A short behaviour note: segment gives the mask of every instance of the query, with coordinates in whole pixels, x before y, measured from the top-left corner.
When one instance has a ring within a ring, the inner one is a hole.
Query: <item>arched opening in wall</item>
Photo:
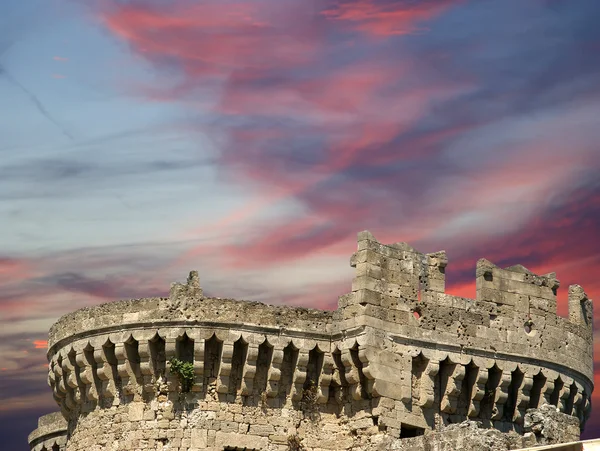
[[[465,375],[462,381],[461,390],[458,402],[457,414],[459,421],[463,421],[467,419],[469,410],[471,403],[471,399],[473,399],[473,393],[479,372],[479,369],[472,361],[465,366]]]
[[[512,422],[515,413],[519,391],[523,381],[524,374],[518,366],[511,374],[511,381],[507,389],[508,395],[507,401],[505,405],[503,417],[504,421]]]
[[[498,368],[496,364],[488,369],[488,379],[485,386],[485,392],[480,404],[480,414],[479,416],[485,427],[489,427],[491,424],[491,420],[493,413],[494,404],[495,404],[496,391],[500,383],[502,376],[502,370]]]
[[[561,392],[564,386],[564,382],[562,381],[561,376],[557,377],[554,383],[554,389],[550,398],[550,403],[558,408],[558,404],[560,397]]]
[[[446,398],[446,394],[450,380],[455,370],[457,364],[452,362],[447,356],[439,365],[439,370],[435,385],[437,389],[435,399],[435,403],[438,407],[438,413],[441,415],[444,411],[449,411],[448,399]],[[448,417],[444,415],[443,419],[445,425],[448,421]]]
[[[254,387],[254,394],[260,396],[266,391],[268,373],[271,363],[273,352],[273,346],[265,339],[258,349]]]
[[[246,361],[248,349],[248,342],[247,344],[241,336],[237,341],[234,342],[231,366],[229,393],[235,395],[240,391],[243,377],[244,365]]]
[[[279,398],[284,405],[292,390],[293,378],[297,364],[298,356],[298,350],[291,341],[283,350],[283,359],[281,367],[281,374]]]
[[[527,408],[535,408],[539,407],[540,403],[540,399],[543,387],[546,383],[547,379],[540,370],[533,378],[533,382],[532,387],[530,391],[530,400]]]
[[[341,407],[348,395],[348,387],[349,385],[346,379],[345,372],[345,368],[342,362],[341,355],[341,351],[336,347],[332,353],[332,358],[334,366],[334,370],[330,386],[328,402],[335,401],[337,409]]]
[[[369,399],[369,395],[367,391],[367,380],[364,374],[363,369],[363,363],[359,357],[359,347],[358,343],[354,343],[356,344],[350,349],[350,353],[352,361],[357,370],[359,378],[361,391],[360,394],[362,399]]]
[[[59,445],[55,443],[52,447],[52,451],[60,451],[60,449]]]
[[[165,340],[156,333],[153,338],[149,340],[150,360],[152,367],[153,375],[157,378],[164,376],[166,368],[166,359],[165,344]]]
[[[67,358],[62,356],[62,354],[59,354],[56,360],[56,364],[53,368],[59,369],[58,375],[55,369],[56,381],[56,385],[62,389],[64,386],[65,392],[64,396],[61,394],[58,395],[62,398],[65,397],[68,404],[74,403],[73,390],[67,381],[67,373],[64,367],[64,363]]]
[[[309,352],[309,357],[307,365],[307,374],[306,379],[303,385],[302,403],[305,408],[315,408],[318,400],[320,376],[322,371],[324,359],[324,353],[316,346],[311,350]]]
[[[216,379],[219,373],[222,353],[222,343],[214,334],[210,339],[205,341],[204,366],[204,379],[203,387],[207,388],[210,385],[216,385]]]
[[[412,358],[411,373],[411,411],[414,407],[419,405],[421,393],[421,387],[423,374],[427,367],[429,360],[424,357],[422,353],[418,353],[420,354]]]
[[[585,391],[583,391],[582,395],[582,399],[577,410],[576,415],[580,422],[580,428],[582,431],[585,426],[586,418],[586,411],[585,413],[586,406],[589,401],[588,401],[590,398],[589,394]]]
[[[578,391],[576,384],[573,382],[570,387],[569,396],[567,399],[564,413],[570,415],[572,414],[574,406],[574,401]]]
[[[319,383],[320,377],[322,371],[324,358],[324,353],[319,350],[318,346],[315,346],[309,353],[309,358],[307,366],[307,377],[304,383],[303,388],[306,390],[312,387],[317,387]]]
[[[134,336],[130,336],[128,340],[124,344],[124,349],[126,358],[135,378],[135,381],[139,383],[141,382],[141,375],[140,364],[141,360],[139,352],[139,342],[132,337]]]
[[[114,393],[118,396],[121,392],[121,379],[118,373],[118,361],[115,354],[115,346],[109,338],[103,346],[103,352],[105,356],[106,361],[109,365],[111,370],[112,376],[112,381],[115,385],[114,389],[115,389]]]
[[[63,384],[66,390],[68,387],[68,385],[64,379],[65,377],[64,372],[62,369],[63,358],[62,355],[58,354],[54,368],[58,367],[59,369],[60,367],[60,371],[57,375],[57,379],[56,382],[58,386],[59,381],[58,379],[59,377],[63,379]]]
[[[84,385],[81,380],[80,374],[80,370],[79,366],[76,361],[76,351],[73,349],[71,349],[67,357],[69,360],[70,364],[73,368],[74,373],[77,385],[79,389],[80,394],[82,401],[85,401],[85,394]]]
[[[83,349],[85,364],[90,367],[93,380],[93,387],[94,388],[90,387],[90,395],[93,396],[95,392],[96,396],[100,393],[100,382],[99,378],[97,374],[97,363],[94,357],[94,349],[88,341],[87,346]],[[97,400],[89,399],[86,392],[85,400],[94,404],[95,404]]]
[[[184,333],[181,337],[177,339],[176,344],[176,357],[180,360],[184,362],[193,363],[194,359],[194,340],[188,337],[187,333]]]

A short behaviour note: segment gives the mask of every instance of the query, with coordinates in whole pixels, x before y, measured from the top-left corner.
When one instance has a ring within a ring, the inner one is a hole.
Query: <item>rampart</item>
[[[119,449],[218,449],[305,450],[385,449],[389,441],[422,435],[465,420],[476,420],[485,427],[522,436],[525,412],[549,403],[577,420],[582,430],[590,413],[593,386],[592,303],[579,285],[569,286],[569,319],[556,314],[556,293],[560,285],[554,273],[538,276],[519,265],[503,269],[482,258],[476,265],[476,300],[445,294],[446,253],[421,254],[405,243],[381,244],[368,232],[358,234],[358,250],[350,259],[355,271],[351,292],[340,297],[338,310],[331,312],[204,297],[196,271],[191,273],[186,284],[173,284],[169,297],[121,301],[78,310],[59,319],[49,333],[49,383],[68,425],[68,450]],[[173,357],[190,364],[193,376],[187,389],[168,363]]]

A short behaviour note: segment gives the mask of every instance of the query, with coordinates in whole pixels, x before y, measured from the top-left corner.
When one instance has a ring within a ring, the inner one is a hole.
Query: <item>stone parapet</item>
[[[182,327],[195,324],[202,325],[214,324],[224,328],[233,328],[240,324],[251,324],[257,328],[288,329],[298,333],[329,334],[332,329],[334,312],[303,308],[271,305],[255,302],[216,298],[195,297],[183,299],[170,297],[168,298],[146,298],[105,303],[100,305],[81,309],[63,316],[51,328],[49,334],[49,355],[56,348],[80,336],[89,336],[94,334],[140,328],[157,327],[161,325],[178,325]]]

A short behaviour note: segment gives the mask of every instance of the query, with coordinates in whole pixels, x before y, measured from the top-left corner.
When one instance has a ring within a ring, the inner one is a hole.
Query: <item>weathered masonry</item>
[[[590,413],[593,384],[592,303],[579,285],[569,286],[569,319],[556,316],[556,294],[560,284],[554,273],[538,276],[519,265],[503,269],[482,258],[476,265],[476,300],[445,294],[446,253],[421,254],[405,243],[381,244],[367,231],[358,234],[358,251],[350,258],[355,271],[351,292],[340,297],[337,311],[323,311],[204,297],[196,271],[191,273],[186,284],[173,284],[169,297],[120,301],[78,310],[63,317],[49,330],[49,383],[68,426],[61,433],[64,438],[47,445],[43,420],[30,438],[31,449],[87,451],[164,449],[175,450],[348,450],[405,449],[403,443],[415,443],[415,436],[427,436],[468,420],[478,421],[480,426],[511,437],[509,448],[544,442],[527,428],[526,415],[546,404],[556,406],[568,439],[576,440]],[[190,372],[175,374],[170,360],[176,358]],[[58,429],[49,428],[47,433],[56,436]]]

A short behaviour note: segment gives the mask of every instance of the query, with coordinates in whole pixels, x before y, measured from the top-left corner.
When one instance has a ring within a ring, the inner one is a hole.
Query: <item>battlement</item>
[[[556,297],[560,282],[556,278],[556,274],[536,275],[520,264],[503,269],[499,268],[492,263],[485,259],[480,259],[477,263],[476,277],[477,301],[491,301],[499,305],[511,305],[515,310],[523,312],[551,313],[556,314]]]
[[[350,293],[340,296],[338,309],[333,312],[205,297],[196,271],[191,272],[185,284],[173,283],[169,297],[119,301],[79,310],[63,317],[49,330],[49,382],[62,413],[69,421],[69,449],[85,450],[89,434],[102,437],[108,433],[99,426],[117,415],[128,420],[119,433],[138,444],[123,449],[145,448],[150,443],[167,443],[178,429],[190,444],[179,449],[226,449],[230,446],[252,449],[283,449],[291,430],[304,433],[307,409],[329,426],[312,429],[304,445],[308,449],[374,449],[377,434],[397,438],[423,433],[466,420],[480,421],[485,427],[522,434],[526,411],[548,404],[573,417],[582,429],[590,413],[593,386],[592,303],[579,285],[569,287],[569,319],[556,314],[556,291],[560,285],[555,274],[537,275],[519,265],[503,269],[482,258],[475,267],[477,299],[462,298],[445,293],[445,270],[449,262],[444,251],[424,255],[405,243],[381,244],[367,231],[358,234],[358,248],[349,262],[356,269]],[[183,394],[181,381],[167,363],[174,357],[192,366],[189,392]],[[186,417],[190,405],[200,412],[192,426]],[[144,439],[131,438],[136,427],[147,431]],[[268,424],[256,420],[268,417]]]
[[[358,236],[358,249],[349,262],[356,270],[351,293],[340,297],[339,308],[346,319],[366,317],[378,319],[377,327],[392,333],[400,332],[408,337],[452,345],[473,347],[484,351],[501,352],[534,359],[542,355],[554,362],[559,362],[582,373],[591,381],[593,377],[591,344],[593,310],[592,303],[579,285],[569,286],[569,319],[557,315],[556,294],[560,284],[555,273],[537,275],[520,265],[502,269],[485,259],[480,259],[476,266],[476,300],[445,294],[445,271],[448,261],[445,251],[428,254],[420,253],[406,243],[380,244],[370,232],[361,232]],[[361,319],[357,321],[375,323],[371,320]]]

